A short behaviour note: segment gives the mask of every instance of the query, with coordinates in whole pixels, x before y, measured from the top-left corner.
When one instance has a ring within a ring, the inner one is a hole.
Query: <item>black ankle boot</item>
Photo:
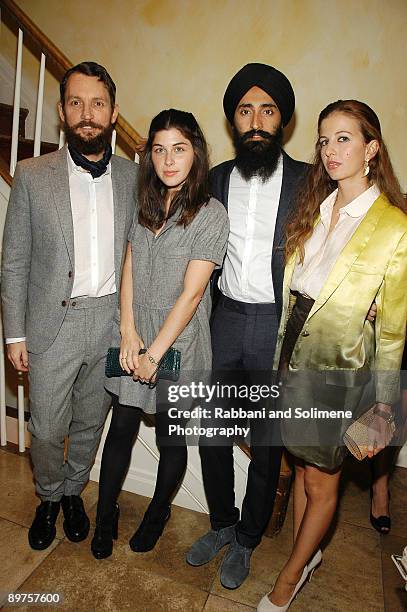
[[[165,526],[171,515],[171,511],[169,507],[163,518],[156,518],[151,516],[147,511],[139,527],[132,537],[129,542],[130,548],[135,552],[146,552],[152,550],[155,546],[158,540],[162,534]]]
[[[116,504],[112,517],[107,519],[97,517],[95,532],[91,544],[91,550],[95,558],[100,559],[107,558],[112,554],[113,546],[113,540],[118,540],[118,523],[120,512],[118,504]]]

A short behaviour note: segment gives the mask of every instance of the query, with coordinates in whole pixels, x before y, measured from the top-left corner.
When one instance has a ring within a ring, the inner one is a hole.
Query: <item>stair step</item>
[[[0,103],[0,134],[10,135],[12,131],[13,111],[13,106],[8,104]],[[25,123],[29,110],[26,108],[20,108],[19,129],[19,136],[25,138]]]
[[[17,157],[18,161],[33,157],[34,145],[34,141],[20,137],[18,141],[18,153]],[[8,164],[10,163],[11,143],[11,136],[0,134],[0,157]],[[41,142],[41,155],[58,150],[58,143]]]

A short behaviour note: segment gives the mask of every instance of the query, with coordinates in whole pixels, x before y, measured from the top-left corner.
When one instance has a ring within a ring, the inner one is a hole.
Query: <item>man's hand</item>
[[[371,322],[374,322],[377,315],[377,306],[375,302],[373,302],[370,307],[370,309],[366,318]]]
[[[28,354],[25,341],[20,342],[12,343],[6,345],[7,351],[7,356],[14,368],[18,371],[24,372],[28,372]]]

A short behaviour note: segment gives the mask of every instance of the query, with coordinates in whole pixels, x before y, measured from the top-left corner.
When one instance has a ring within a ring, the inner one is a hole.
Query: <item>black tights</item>
[[[104,446],[101,466],[99,486],[99,497],[97,511],[98,520],[109,520],[113,515],[114,507],[122,486],[131,458],[132,448],[138,433],[143,410],[119,404],[117,396],[113,396],[111,422]],[[187,449],[186,444],[182,445],[179,436],[177,439],[178,445],[160,445],[160,457],[154,494],[148,509],[149,516],[159,519],[166,515],[173,495],[177,488],[185,471],[187,462]],[[169,423],[174,424],[174,420],[169,418],[167,412],[156,413],[156,434],[158,442],[167,436]]]

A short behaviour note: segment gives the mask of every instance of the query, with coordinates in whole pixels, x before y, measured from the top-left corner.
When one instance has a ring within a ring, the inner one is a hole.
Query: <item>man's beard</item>
[[[94,155],[104,152],[107,144],[111,142],[112,134],[114,127],[111,123],[108,127],[104,127],[91,121],[86,121],[84,120],[73,126],[69,126],[66,122],[63,125],[67,143],[76,150],[83,155]],[[86,126],[90,126],[101,130],[97,135],[91,138],[84,138],[77,133],[77,129]]]
[[[252,130],[240,135],[235,128],[233,131],[233,138],[236,154],[236,165],[245,180],[249,180],[255,175],[259,176],[263,182],[270,178],[276,169],[279,157],[280,158],[283,133],[281,125],[274,134],[260,130]],[[249,140],[256,134],[260,135],[264,140]]]

